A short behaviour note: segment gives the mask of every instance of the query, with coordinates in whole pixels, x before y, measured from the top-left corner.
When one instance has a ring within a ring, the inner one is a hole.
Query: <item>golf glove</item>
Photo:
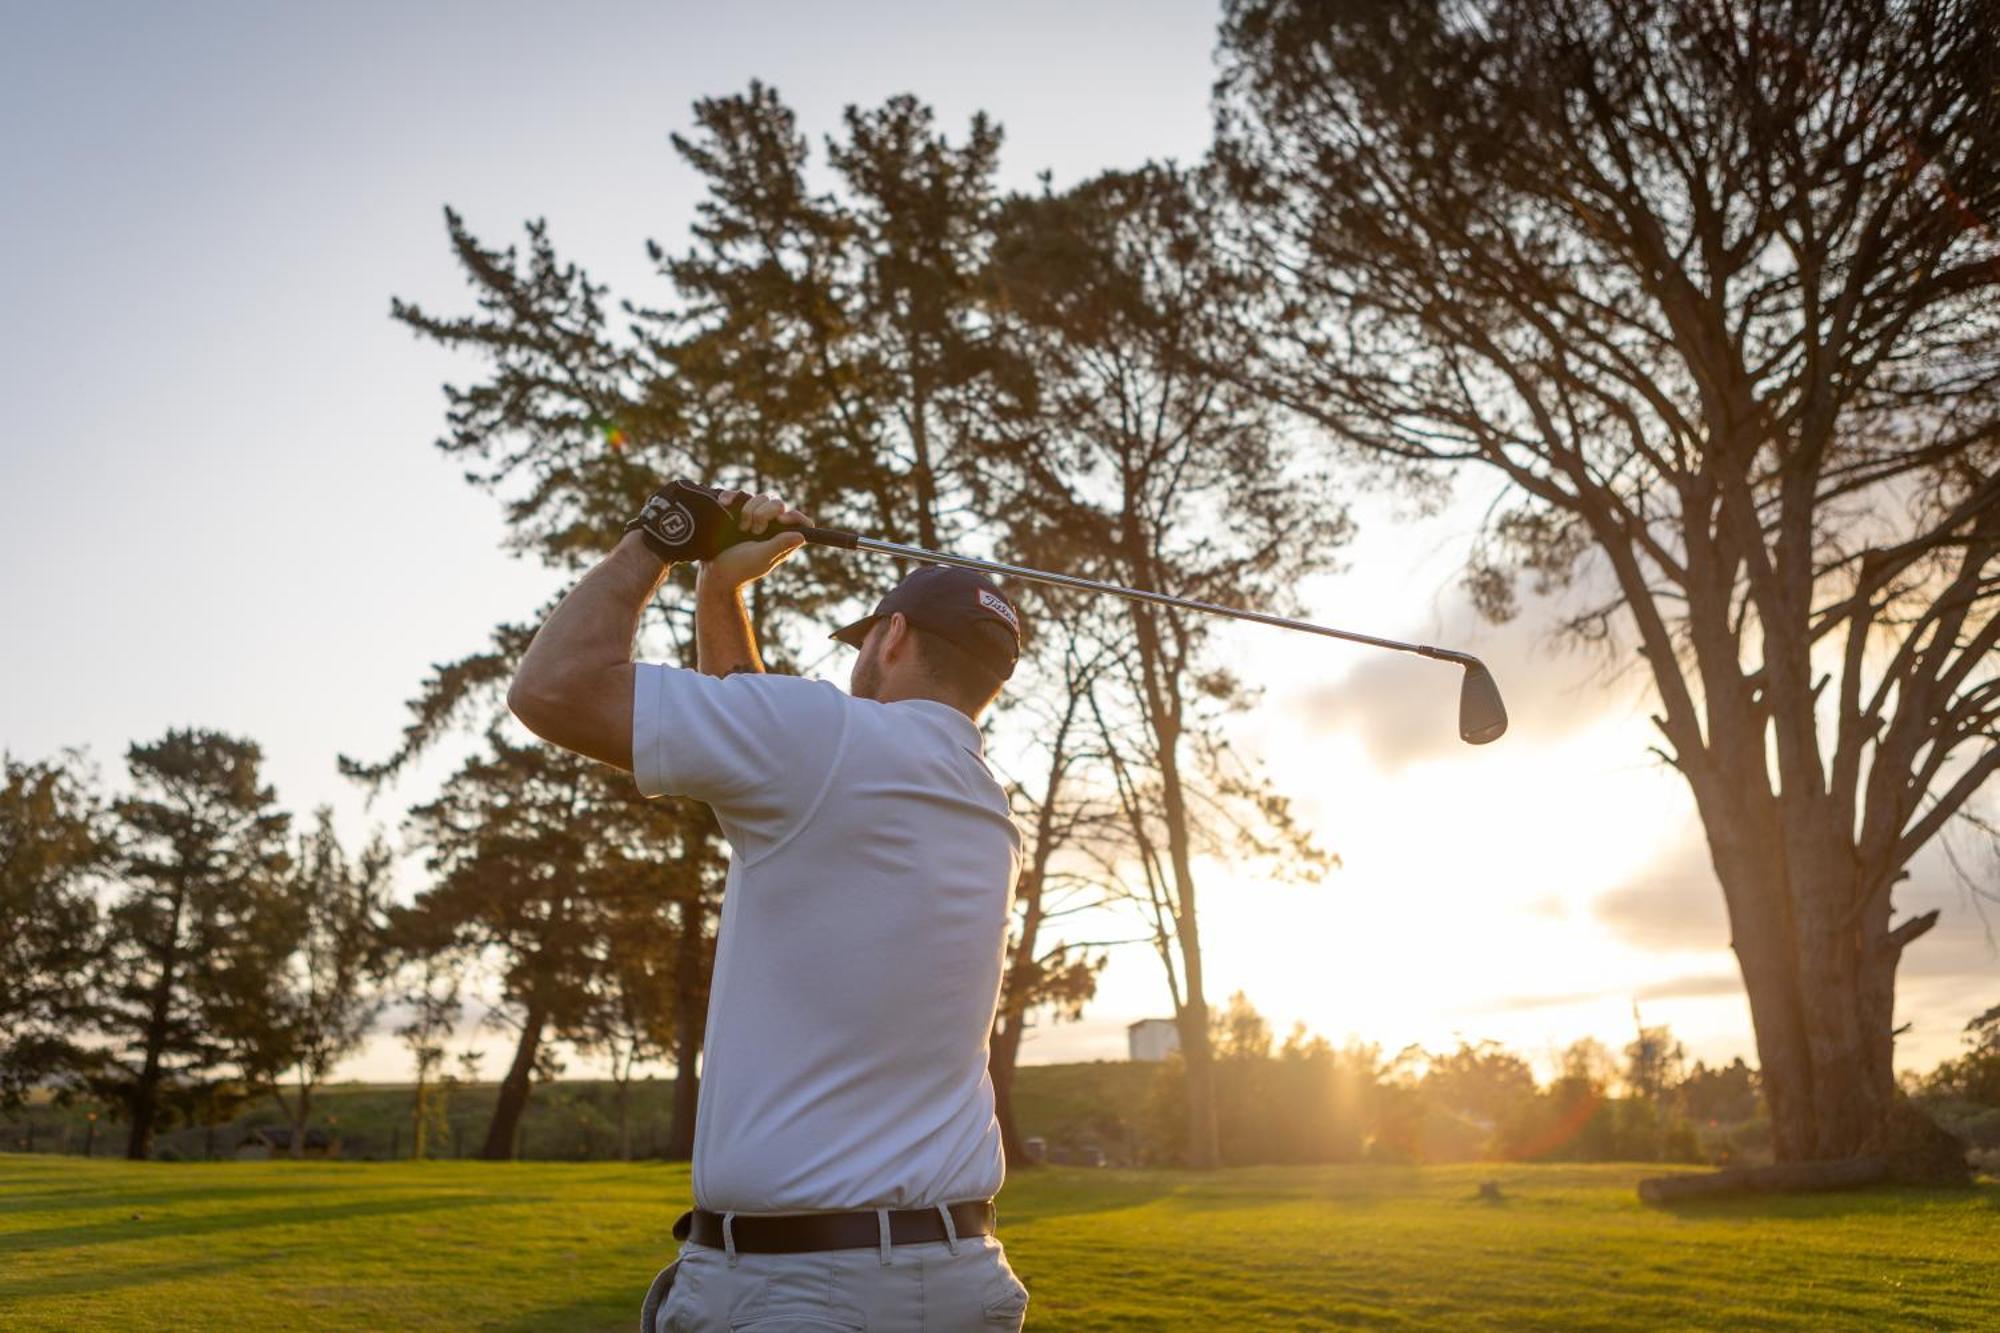
[[[626,532],[638,531],[646,545],[661,559],[670,563],[710,560],[732,545],[750,539],[736,525],[735,516],[718,501],[718,490],[677,479],[654,492],[637,516],[624,526]]]

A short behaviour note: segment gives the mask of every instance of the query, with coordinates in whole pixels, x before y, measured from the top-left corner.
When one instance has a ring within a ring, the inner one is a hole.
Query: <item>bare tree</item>
[[[1266,356],[1243,377],[1397,479],[1436,477],[1435,466],[1483,465],[1511,487],[1485,531],[1472,586],[1487,612],[1508,615],[1517,573],[1575,592],[1574,634],[1635,642],[1657,688],[1663,759],[1686,777],[1704,824],[1752,1011],[1779,1159],[1843,1158],[1885,1150],[1902,1133],[1892,1065],[1895,969],[1938,913],[1897,917],[1891,897],[1913,857],[1971,803],[2000,760],[2000,244],[1988,220],[2000,213],[2000,35],[1989,6],[1958,1],[1771,0],[1640,7],[1602,0],[1334,5],[1295,0],[1235,0],[1225,11],[1218,147],[1245,210],[1241,243],[1266,276]]]
[[[1057,598],[1037,598],[1028,618],[1035,628],[1024,689],[1002,701],[1002,724],[1017,745],[1029,777],[1014,773],[999,759],[1017,822],[1024,831],[1024,863],[1016,888],[1001,989],[990,1040],[988,1066],[1005,1153],[1010,1163],[1030,1162],[1014,1116],[1012,1095],[1023,1038],[1038,1015],[1075,1020],[1093,996],[1112,941],[1081,941],[1054,934],[1064,920],[1107,905],[1118,897],[1117,879],[1103,868],[1110,858],[1085,856],[1081,847],[1120,841],[1116,809],[1090,771],[1099,761],[1087,700],[1107,655],[1091,631],[1093,608]]]
[[[413,981],[405,996],[412,1010],[407,1021],[396,1028],[396,1035],[411,1052],[415,1065],[412,1104],[411,1159],[421,1161],[428,1157],[430,1132],[446,1128],[444,1090],[436,1077],[444,1062],[447,1041],[461,1009],[459,971],[440,947],[421,951],[412,962]]]
[[[341,847],[329,808],[320,809],[314,830],[301,838],[290,876],[277,895],[278,938],[266,971],[243,997],[260,1012],[254,1020],[232,1025],[238,1033],[237,1061],[249,1086],[270,1094],[292,1126],[290,1156],[300,1159],[316,1095],[338,1062],[361,1045],[385,999],[375,987],[384,959],[390,852],[378,836],[355,860]]]
[[[1241,319],[1249,293],[1240,274],[1219,261],[1208,241],[1212,215],[1202,179],[1166,166],[1103,176],[1065,194],[1012,200],[1002,226],[997,276],[1036,382],[1036,403],[1007,444],[1018,497],[1010,507],[1010,545],[1031,559],[1129,587],[1264,609],[1292,604],[1297,579],[1324,564],[1348,531],[1343,511],[1306,497],[1317,489],[1295,470],[1265,405],[1208,367],[1238,361],[1248,351]],[[1209,1167],[1218,1161],[1216,1114],[1198,910],[1198,859],[1229,846],[1309,874],[1325,863],[1291,819],[1289,807],[1226,742],[1220,723],[1256,691],[1215,663],[1208,619],[1144,603],[1119,603],[1106,622],[1103,669],[1083,692],[1127,835],[1119,873],[1137,877],[1170,987],[1188,1077],[1189,1163]]]
[[[635,872],[630,883],[603,885],[609,908],[602,943],[603,954],[597,999],[574,1043],[581,1049],[602,1052],[611,1076],[620,1160],[631,1159],[630,1088],[637,1069],[669,1052],[676,1032],[677,946],[676,914],[683,923],[690,918],[681,894],[662,894],[658,867],[648,863],[631,863]]]

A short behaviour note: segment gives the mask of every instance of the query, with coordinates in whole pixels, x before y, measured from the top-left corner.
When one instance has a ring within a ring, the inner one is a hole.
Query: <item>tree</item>
[[[86,1057],[75,1038],[93,1016],[89,982],[101,935],[93,882],[109,866],[113,850],[101,800],[77,756],[38,762],[22,761],[0,755],[5,786],[0,786],[0,1109],[19,1109],[30,1089],[54,1077],[76,1074]]]
[[[1221,1160],[1231,1166],[1267,1163],[1319,1163],[1358,1160],[1370,1131],[1380,1126],[1385,1097],[1379,1048],[1354,1042],[1339,1050],[1297,1023],[1274,1055],[1272,1028],[1241,991],[1232,993],[1225,1009],[1212,1016]],[[1163,1077],[1155,1091],[1154,1111],[1171,1142],[1185,1144],[1185,1127],[1174,1119],[1184,1113],[1184,1085]]]
[[[1887,1150],[1902,1131],[1892,1062],[1894,976],[1903,951],[1936,923],[1935,911],[1897,919],[1892,897],[1913,857],[1969,805],[2000,760],[2000,241],[1982,220],[2000,212],[2000,33],[1977,3],[1756,0],[1730,5],[1634,6],[1591,0],[1462,6],[1419,0],[1350,7],[1296,0],[1232,0],[1224,19],[1217,148],[1242,208],[1234,241],[1265,275],[1264,350],[1239,376],[1393,478],[1432,487],[1447,470],[1477,463],[1508,488],[1476,550],[1470,587],[1486,613],[1507,616],[1518,575],[1576,598],[1567,630],[1588,640],[1635,642],[1658,694],[1662,755],[1689,783],[1727,905],[1781,1163]]]
[[[133,792],[115,804],[122,844],[118,867],[125,891],[109,912],[109,941],[103,965],[101,1030],[109,1042],[94,1090],[118,1102],[131,1122],[126,1156],[141,1161],[150,1155],[154,1135],[175,1104],[194,1105],[232,1058],[236,1035],[226,1021],[268,957],[262,952],[276,914],[279,885],[292,866],[286,845],[290,815],[276,808],[274,792],[260,779],[261,752],[256,743],[211,731],[171,730],[160,741],[130,747],[126,758]]]
[[[1685,1049],[1666,1026],[1647,1027],[1640,1022],[1636,1005],[1633,1013],[1638,1032],[1635,1041],[1624,1048],[1625,1064],[1622,1078],[1630,1096],[1658,1104],[1682,1082],[1685,1065]]]
[[[1009,545],[1029,560],[1128,587],[1265,610],[1292,605],[1298,579],[1323,564],[1347,532],[1343,514],[1301,498],[1302,481],[1264,404],[1207,367],[1236,362],[1249,351],[1241,318],[1249,295],[1240,273],[1218,261],[1207,237],[1213,222],[1203,181],[1168,166],[1100,177],[1068,193],[1010,200],[996,251],[996,279],[1036,395],[1013,423],[1003,457],[1015,488],[1007,505]],[[1208,617],[1133,601],[1105,619],[1105,667],[1086,695],[1124,829],[1124,863],[1168,977],[1187,1075],[1188,1163],[1203,1168],[1218,1161],[1217,1127],[1197,899],[1199,858],[1225,853],[1310,878],[1327,864],[1294,823],[1288,805],[1228,743],[1219,724],[1254,697],[1255,689],[1214,664]]]
[[[1758,1084],[1756,1073],[1738,1056],[1725,1066],[1709,1067],[1699,1060],[1679,1086],[1678,1095],[1684,1112],[1693,1121],[1731,1124],[1752,1119],[1758,1112]]]
[[[1925,1080],[1924,1089],[1929,1095],[1959,1098],[1988,1106],[2000,1107],[2000,1004],[1969,1020],[1964,1030],[1965,1055],[1944,1062]]]
[[[1227,1061],[1269,1060],[1274,1039],[1268,1022],[1252,1005],[1245,992],[1238,990],[1230,995],[1226,1008],[1211,1016],[1211,1044],[1216,1058]],[[1303,1058],[1309,1048],[1297,1046],[1292,1058]],[[1299,1042],[1305,1039],[1294,1033]],[[1288,1050],[1294,1048],[1288,1039]]]
[[[642,882],[647,874],[663,876],[679,830],[672,807],[647,802],[621,772],[551,746],[513,744],[495,727],[487,735],[488,751],[470,759],[446,783],[437,799],[411,811],[410,824],[437,881],[417,897],[398,928],[420,947],[493,962],[504,1007],[494,1013],[518,1028],[515,1054],[501,1084],[481,1155],[490,1160],[510,1159],[537,1068],[549,1054],[544,1044],[557,1039],[588,1040],[607,980],[607,933],[621,898],[653,891]]]
[[[775,90],[754,83],[746,93],[697,102],[693,132],[674,136],[675,150],[705,184],[689,248],[648,247],[674,293],[661,308],[624,303],[630,330],[612,329],[605,289],[559,258],[544,224],[530,223],[524,249],[485,246],[447,209],[448,239],[475,292],[476,312],[453,319],[399,300],[392,313],[422,336],[486,357],[492,373],[472,387],[447,387],[450,432],[439,447],[477,464],[468,477],[495,491],[510,487],[511,543],[557,566],[573,566],[609,545],[637,498],[661,476],[684,472],[724,484],[779,489],[818,519],[930,545],[991,542],[1000,529],[991,421],[1018,408],[1028,381],[997,317],[991,271],[1000,129],[976,115],[956,140],[938,129],[933,111],[910,96],[847,111],[823,155],[835,189],[816,193],[805,180],[812,148]],[[1046,873],[1024,883],[992,1066],[1004,1133],[1012,1133],[1007,1094],[1021,1027],[1036,1010],[1073,1014],[1087,998],[1100,958],[1084,947],[1043,941],[1042,884],[1069,885],[1059,837],[1037,842]],[[675,983],[676,1102],[670,1156],[691,1151],[696,1075],[724,847],[706,810],[680,802],[712,831],[705,841],[684,841]],[[772,668],[788,670],[828,609],[877,591],[881,567],[808,557],[751,589],[749,611]],[[402,748],[383,766],[347,765],[356,775],[378,782],[442,733],[491,707],[529,632],[503,625],[490,649],[439,668],[415,702]],[[1075,784],[1057,782],[1045,836],[1077,822],[1063,806]],[[1023,794],[1022,809],[1039,810],[1045,798]]]
[[[619,1160],[631,1160],[629,1109],[630,1086],[637,1066],[655,1058],[666,1048],[658,1016],[668,1011],[658,1000],[654,984],[664,979],[654,972],[633,970],[638,966],[628,956],[617,963],[614,988],[599,1019],[580,1046],[604,1051],[613,1084]]]
[[[1116,898],[1116,880],[1105,865],[1116,857],[1082,855],[1083,846],[1117,845],[1116,808],[1082,770],[1102,761],[1091,745],[1088,693],[1103,665],[1104,653],[1092,643],[1079,608],[1058,600],[1039,598],[1030,619],[1037,629],[1024,670],[1027,687],[1012,698],[1002,695],[1001,714],[1010,736],[1018,736],[1040,773],[1037,781],[1008,775],[1009,800],[1025,837],[1024,863],[1017,882],[1001,987],[989,1047],[988,1071],[1007,1161],[1031,1163],[1013,1113],[1012,1096],[1022,1039],[1036,1014],[1074,1021],[1094,994],[1098,976],[1109,957],[1101,945],[1058,938],[1051,944],[1046,935],[1066,916],[1098,907]]]
[[[719,465],[782,486],[821,521],[842,521],[935,549],[982,524],[980,448],[994,405],[1013,393],[1009,356],[992,323],[987,277],[1001,131],[977,114],[957,144],[936,128],[933,110],[911,96],[894,96],[876,108],[846,107],[840,135],[827,138],[824,156],[837,189],[814,195],[804,180],[810,149],[776,91],[754,82],[746,94],[696,103],[696,136],[674,136],[675,149],[709,186],[694,229],[696,247],[674,260],[652,247],[682,300],[677,311],[659,318],[675,335],[665,354]],[[824,571],[829,591],[848,591],[869,578],[839,564]]]
[[[1502,1122],[1538,1093],[1532,1070],[1525,1060],[1491,1040],[1474,1043],[1462,1041],[1454,1052],[1429,1056],[1420,1086],[1425,1096],[1447,1111],[1474,1114],[1488,1121]]]
[[[301,1158],[314,1098],[338,1062],[362,1044],[385,1000],[374,984],[385,960],[385,934],[391,852],[378,836],[355,861],[341,847],[329,808],[320,809],[314,831],[300,839],[293,872],[283,891],[280,956],[252,997],[265,1021],[248,1027],[252,1035],[237,1059],[249,1080],[272,1096],[292,1127],[291,1156]]]
[[[422,1161],[428,1157],[430,1133],[448,1131],[447,1089],[436,1077],[444,1062],[447,1042],[462,1007],[459,974],[437,936],[415,940],[409,937],[430,927],[433,923],[405,915],[395,919],[402,946],[412,952],[412,982],[403,997],[410,1007],[409,1019],[396,1028],[396,1035],[410,1051],[415,1063],[412,1104],[411,1160]],[[476,1070],[476,1060],[467,1065]]]
[[[634,862],[630,868],[642,872],[639,882],[621,886],[603,885],[611,902],[605,938],[605,972],[598,1000],[576,1045],[604,1053],[614,1087],[614,1102],[620,1161],[631,1158],[629,1103],[630,1084],[638,1067],[676,1048],[678,969],[681,960],[675,921],[689,919],[685,892],[660,894],[656,866]]]
[[[680,802],[675,808],[681,837],[668,885],[675,908],[671,1006],[672,1029],[668,1048],[676,1072],[666,1156],[675,1160],[691,1160],[699,1098],[699,1063],[705,1042],[708,999],[714,960],[714,938],[708,923],[718,918],[727,870],[724,838],[712,810],[697,802]]]
[[[1538,1104],[1503,1124],[1501,1142],[1505,1156],[1515,1160],[1559,1159],[1574,1160],[1609,1160],[1615,1157],[1615,1127],[1605,1114],[1608,1087],[1615,1073],[1615,1061],[1609,1050],[1594,1038],[1581,1038],[1563,1050],[1558,1071]]]

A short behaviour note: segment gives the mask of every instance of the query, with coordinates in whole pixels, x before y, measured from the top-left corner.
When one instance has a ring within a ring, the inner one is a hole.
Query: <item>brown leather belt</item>
[[[736,1251],[746,1253],[792,1253],[877,1247],[881,1242],[878,1212],[870,1210],[841,1213],[769,1215],[735,1214],[729,1219],[729,1239]],[[892,1245],[935,1243],[949,1240],[939,1209],[888,1210],[889,1240]],[[674,1224],[673,1237],[713,1248],[725,1248],[724,1215],[699,1208],[683,1214]],[[948,1207],[957,1239],[965,1240],[993,1234],[998,1221],[992,1199],[955,1203]]]

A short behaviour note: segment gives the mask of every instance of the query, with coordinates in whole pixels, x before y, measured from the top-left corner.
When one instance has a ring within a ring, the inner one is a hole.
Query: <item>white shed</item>
[[[1178,1029],[1174,1020],[1165,1018],[1150,1018],[1128,1024],[1128,1045],[1129,1059],[1135,1062],[1160,1062],[1180,1049]]]

